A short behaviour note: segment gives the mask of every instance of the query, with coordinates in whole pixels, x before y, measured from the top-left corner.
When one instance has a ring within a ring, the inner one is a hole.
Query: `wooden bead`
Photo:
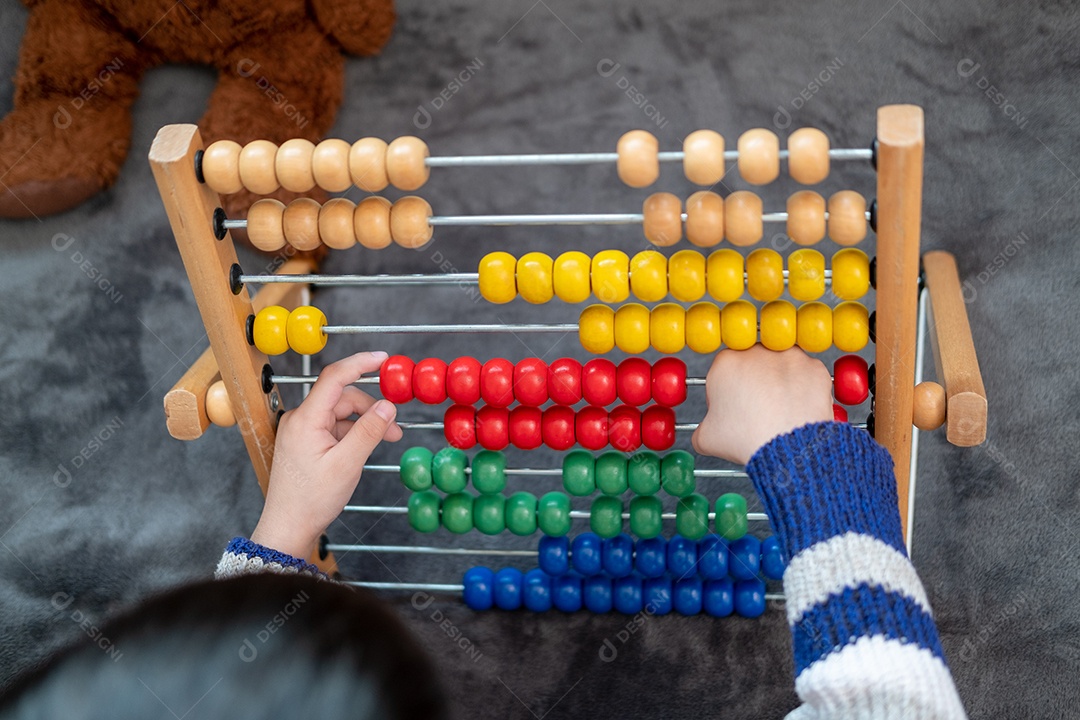
[[[289,348],[287,337],[287,323],[290,311],[281,306],[271,305],[260,310],[255,316],[252,329],[252,338],[257,349],[268,356],[275,356],[286,352]]]
[[[391,204],[385,197],[367,197],[356,205],[353,218],[354,231],[358,241],[363,247],[370,249],[382,249],[388,247],[392,241],[392,237],[390,224]]]
[[[828,202],[828,234],[833,241],[840,245],[854,245],[860,242],[865,238],[867,229],[866,212],[866,202],[864,197],[855,191],[846,190],[838,192],[831,196]]]
[[[716,305],[708,302],[698,302],[687,309],[685,318],[686,328],[686,344],[693,351],[699,353],[712,353],[719,349],[722,341],[720,308]]]
[[[248,237],[253,246],[264,252],[275,252],[285,246],[286,240],[283,228],[283,216],[286,206],[274,198],[263,198],[252,204],[247,213],[247,227]]]
[[[239,158],[242,148],[238,143],[230,140],[221,140],[213,143],[204,151],[202,161],[202,173],[205,181],[210,188],[220,194],[230,194],[238,192],[244,188],[239,172]]]
[[[825,199],[819,194],[812,191],[804,190],[792,194],[787,201],[787,234],[797,244],[806,246],[815,244],[825,237],[826,230]]]
[[[629,354],[636,355],[646,351],[650,345],[650,310],[644,306],[636,303],[629,303],[619,307],[615,313],[614,320],[614,339],[616,347]]]
[[[832,293],[842,300],[857,300],[865,295],[868,291],[870,286],[869,259],[866,253],[856,248],[846,248],[835,253],[832,258]]]
[[[831,346],[833,338],[833,313],[830,307],[820,302],[809,302],[800,306],[797,311],[797,342],[800,348],[806,352],[823,352]]]
[[[524,300],[531,304],[543,304],[548,302],[554,297],[553,258],[541,252],[530,252],[523,255],[518,259],[515,270],[517,291]]]
[[[715,131],[703,129],[693,132],[685,138],[683,146],[684,158],[684,172],[687,179],[694,184],[706,186],[712,186],[718,183],[723,177],[725,173],[724,151],[725,146],[723,137]]]
[[[740,174],[745,181],[754,185],[763,185],[773,182],[779,175],[779,139],[772,131],[762,128],[756,128],[743,132],[738,141],[738,165]]]
[[[509,253],[498,251],[484,256],[481,260],[478,267],[478,286],[481,296],[486,300],[494,304],[506,304],[517,297],[516,274],[516,268],[517,260]]]
[[[355,203],[345,198],[333,198],[323,205],[320,211],[318,221],[319,234],[323,242],[330,248],[344,250],[353,247],[357,242],[354,226]]]
[[[328,139],[322,141],[315,147],[312,157],[312,171],[316,184],[321,188],[330,192],[342,192],[352,186],[352,180],[349,167],[349,159],[351,147],[348,143],[340,139]]]
[[[821,130],[814,128],[802,128],[792,133],[788,140],[788,162],[790,175],[796,182],[806,185],[818,184],[828,177],[830,166],[829,152],[830,144],[828,138]]]
[[[685,250],[675,253],[668,261],[668,283],[670,292],[674,299],[683,302],[695,302],[704,296],[706,289],[706,263],[705,256],[698,251]]]
[[[591,294],[590,268],[592,259],[587,255],[579,251],[570,251],[561,254],[556,258],[553,267],[553,288],[555,296],[568,303],[579,303],[588,299]]]
[[[936,382],[925,381],[915,386],[913,397],[913,424],[921,430],[926,431],[936,430],[944,424],[946,417],[947,400],[944,388]]]
[[[752,192],[746,191],[737,191],[732,193],[726,198],[724,211],[725,217],[725,230],[728,241],[734,245],[742,247],[754,245],[763,238],[762,203],[761,198]]]
[[[713,299],[723,302],[729,302],[739,299],[744,293],[744,257],[736,251],[729,248],[723,248],[710,254],[707,260],[706,271],[706,280],[708,293]]]
[[[320,204],[311,198],[298,198],[290,203],[284,210],[283,219],[284,235],[289,244],[297,250],[306,251],[314,250],[320,246],[319,223]]]
[[[654,245],[664,247],[676,244],[682,237],[682,210],[681,203],[677,196],[670,193],[656,193],[647,197],[643,204],[643,227],[645,237]]]
[[[724,235],[724,201],[718,194],[708,191],[700,191],[691,195],[686,201],[686,236],[690,243],[699,247],[712,247],[720,243]]]
[[[388,145],[385,157],[387,175],[390,183],[400,190],[413,191],[423,186],[429,178],[430,170],[424,162],[429,155],[429,149],[425,142],[415,136],[404,136],[396,139]]]
[[[643,188],[651,185],[659,178],[658,140],[651,134],[642,130],[634,130],[624,134],[617,143],[617,172],[619,177],[626,185],[636,188]]]
[[[317,308],[310,306],[300,306],[291,311],[288,318],[286,328],[288,342],[291,349],[300,354],[309,355],[317,353],[325,347],[328,336],[321,330],[327,323],[325,315]]]
[[[614,324],[614,311],[610,306],[599,304],[589,306],[583,310],[579,318],[579,340],[586,351],[596,354],[602,354],[610,351],[615,347]]]
[[[656,302],[664,299],[668,293],[668,261],[666,257],[657,251],[645,250],[634,255],[630,260],[629,273],[630,288],[635,297],[645,302]]]
[[[279,187],[275,167],[277,147],[274,143],[266,140],[256,140],[244,146],[239,155],[238,162],[238,170],[243,187],[256,194],[266,195],[275,192]]]
[[[210,385],[205,396],[205,405],[207,416],[212,424],[222,427],[233,427],[237,422],[223,381],[219,380]]]
[[[771,301],[777,299],[784,292],[783,259],[778,252],[769,248],[760,248],[751,252],[746,259],[747,290],[751,297],[760,301]]]
[[[380,192],[389,185],[386,160],[388,144],[380,138],[368,137],[357,141],[351,147],[348,160],[351,179],[353,184],[367,192]]]
[[[745,300],[736,300],[726,304],[721,311],[721,333],[724,343],[730,348],[736,350],[744,350],[753,346],[757,341],[757,311],[753,304]]]
[[[860,303],[852,301],[845,301],[840,303],[833,308],[833,343],[839,350],[850,353],[857,352],[863,349],[869,341],[869,320],[867,308]]]
[[[394,203],[390,213],[390,227],[393,240],[402,247],[411,248],[418,248],[426,244],[432,237],[433,229],[428,220],[432,214],[431,206],[420,197],[412,196],[407,196]]]
[[[311,141],[301,138],[294,138],[284,142],[277,150],[275,158],[275,171],[282,188],[291,192],[306,193],[315,187],[315,180],[312,169],[312,157],[316,147]]]
[[[774,300],[766,304],[761,308],[760,327],[760,336],[762,345],[772,351],[783,351],[791,348],[795,345],[797,334],[797,315],[795,307],[789,302],[782,300]]]
[[[813,249],[803,248],[788,254],[788,292],[793,299],[800,301],[810,301],[817,300],[825,294],[825,259],[821,253]]]
[[[686,342],[685,311],[682,306],[674,303],[661,303],[653,308],[650,317],[650,342],[653,348],[659,352],[667,354],[679,353],[685,346]]]
[[[630,292],[629,269],[629,257],[620,250],[603,250],[594,255],[591,261],[590,270],[592,293],[600,301],[606,303],[620,303],[628,298]]]

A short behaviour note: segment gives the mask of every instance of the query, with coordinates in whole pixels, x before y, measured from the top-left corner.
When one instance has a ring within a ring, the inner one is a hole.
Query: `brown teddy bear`
[[[213,65],[220,76],[199,126],[206,144],[225,137],[243,143],[262,137],[278,143],[295,136],[318,142],[332,125],[343,94],[344,51],[356,55],[376,54],[388,40],[395,18],[392,0],[24,0],[31,11],[15,77],[14,110],[0,122],[0,216],[11,218],[41,216],[69,209],[110,185],[116,178],[130,146],[131,112],[141,74],[148,67],[171,62]],[[227,213],[235,217],[252,199],[241,192],[227,199]]]

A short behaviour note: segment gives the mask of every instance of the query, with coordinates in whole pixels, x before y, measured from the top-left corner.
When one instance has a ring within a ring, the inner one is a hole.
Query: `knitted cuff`
[[[306,574],[322,579],[328,579],[316,566],[303,560],[258,544],[242,537],[236,537],[228,545],[215,571],[215,579],[223,579],[248,574],[267,572],[282,574]]]

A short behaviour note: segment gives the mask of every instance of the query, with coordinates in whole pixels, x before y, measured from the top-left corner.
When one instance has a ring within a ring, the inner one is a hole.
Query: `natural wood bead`
[[[807,185],[818,184],[828,177],[830,166],[829,152],[830,144],[828,138],[821,130],[814,128],[802,128],[792,133],[788,140],[788,163],[790,176],[798,183]]]
[[[433,229],[428,221],[432,214],[431,206],[423,199],[415,196],[407,196],[394,203],[390,213],[390,227],[392,237],[395,243],[407,248],[418,248],[426,244],[432,237]]]
[[[282,188],[291,192],[306,193],[315,187],[315,180],[312,169],[312,158],[315,146],[311,141],[301,138],[294,138],[284,142],[277,150],[275,161],[276,174]]]
[[[205,398],[205,405],[207,416],[212,424],[222,427],[232,427],[237,423],[223,380],[218,380],[208,387]]]
[[[323,242],[330,248],[343,250],[351,248],[357,241],[353,223],[355,206],[353,202],[344,198],[333,198],[323,205],[319,212],[318,223],[319,234]]]
[[[353,218],[354,229],[358,242],[364,247],[370,249],[382,249],[388,247],[392,242],[390,222],[391,203],[384,197],[375,196],[366,198],[356,205]]]
[[[419,138],[412,136],[403,136],[394,140],[388,145],[385,156],[386,170],[389,181],[396,188],[406,191],[414,191],[423,186],[429,178],[430,170],[424,162],[430,153],[427,144]]]
[[[265,252],[275,252],[285,246],[286,240],[283,227],[283,216],[285,209],[285,205],[276,199],[268,198],[263,198],[252,204],[247,213],[247,231],[250,242],[258,249]]]
[[[927,381],[915,385],[913,397],[913,424],[921,430],[928,431],[936,430],[944,424],[946,417],[947,397],[944,389],[939,383]]]
[[[213,143],[204,151],[202,159],[202,172],[204,180],[211,189],[220,194],[230,194],[238,192],[244,188],[239,172],[239,158],[242,148],[238,143],[230,140],[221,140]]]
[[[752,245],[760,241],[763,236],[762,205],[762,199],[754,193],[749,191],[737,191],[730,194],[725,201],[725,229],[727,240],[734,245],[743,247]]]
[[[686,223],[685,230],[688,241],[697,247],[712,247],[720,243],[724,235],[724,201],[718,194],[708,191],[700,191],[691,195],[686,201]]]
[[[283,226],[285,237],[289,244],[297,250],[308,251],[317,249],[321,243],[319,232],[319,222],[320,204],[311,198],[298,198],[286,206],[283,217]]]
[[[807,190],[793,193],[787,200],[787,234],[797,244],[806,246],[815,244],[825,237],[826,229],[825,200],[820,194]]]
[[[738,141],[738,165],[741,176],[746,182],[756,185],[763,185],[773,182],[779,175],[779,140],[774,132],[762,128],[756,128],[743,132]]]
[[[349,159],[351,147],[348,143],[340,139],[328,139],[322,141],[316,146],[312,156],[312,170],[315,181],[319,187],[330,192],[342,192],[352,186],[352,180],[349,167]]]
[[[828,234],[833,241],[840,245],[854,245],[860,242],[865,238],[867,229],[866,212],[866,202],[864,197],[855,191],[845,190],[833,194],[828,201]]]
[[[256,140],[245,145],[240,153],[238,161],[239,174],[244,188],[256,194],[266,195],[275,192],[279,187],[275,167],[277,147],[274,143],[266,140]]]
[[[721,180],[725,173],[724,151],[725,147],[723,137],[717,132],[710,130],[698,130],[687,136],[683,143],[684,161],[684,174],[689,181],[698,185],[713,186]]]
[[[619,177],[626,185],[636,188],[643,188],[651,185],[659,178],[658,140],[651,134],[642,130],[634,130],[624,134],[617,143],[617,172]]]
[[[670,193],[656,193],[647,197],[643,204],[643,227],[645,236],[653,245],[665,247],[676,244],[682,237],[682,210],[681,203],[678,197]]]
[[[390,184],[387,174],[387,152],[388,144],[380,138],[368,137],[357,141],[352,145],[349,155],[349,169],[351,177],[353,183],[366,192],[380,192]]]

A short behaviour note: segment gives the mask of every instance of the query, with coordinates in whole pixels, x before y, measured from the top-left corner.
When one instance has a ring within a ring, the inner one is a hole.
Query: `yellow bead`
[[[327,323],[325,315],[317,308],[310,306],[300,306],[293,310],[289,315],[287,322],[287,335],[288,343],[292,350],[300,354],[309,355],[317,353],[325,347],[327,340],[327,336],[322,329]]]
[[[824,352],[832,345],[832,310],[825,304],[818,302],[809,302],[800,306],[797,312],[797,342],[800,348],[807,352]]]
[[[565,302],[570,303],[579,303],[588,299],[591,293],[590,276],[590,266],[591,258],[578,250],[560,254],[555,260],[553,267],[553,283],[555,295]]]
[[[721,302],[730,302],[742,297],[744,290],[744,260],[742,255],[733,249],[725,248],[712,253],[708,256],[706,277],[708,293],[714,299]]]
[[[622,306],[616,309],[614,323],[615,345],[622,351],[633,354],[640,354],[650,347],[650,310],[641,304],[631,303]]]
[[[593,295],[603,303],[617,303],[625,301],[629,296],[630,291],[629,270],[629,257],[621,251],[615,250],[604,250],[593,256],[591,266],[591,282]]]
[[[844,352],[857,352],[863,349],[869,340],[869,322],[867,308],[858,302],[845,301],[837,305],[833,310],[833,344],[840,350]]]
[[[583,310],[579,318],[579,338],[583,348],[587,351],[596,354],[602,354],[611,351],[615,346],[614,327],[614,312],[612,308],[606,305],[595,304],[587,307]]]
[[[551,257],[543,253],[537,252],[530,252],[518,259],[516,270],[516,277],[518,292],[525,301],[534,304],[541,304],[549,302],[554,297],[553,270],[553,261]]]
[[[252,334],[256,348],[263,353],[270,356],[280,355],[290,349],[287,339],[286,326],[289,316],[289,311],[283,307],[274,305],[266,307],[259,311],[255,317],[252,330]]]
[[[653,348],[659,352],[667,354],[677,353],[683,349],[686,343],[685,310],[679,305],[672,303],[662,303],[652,309],[650,321],[650,341]]]
[[[686,344],[693,351],[699,353],[711,353],[716,351],[720,348],[722,339],[721,330],[721,317],[719,307],[712,303],[702,302],[692,305],[686,312]]]
[[[813,249],[801,249],[788,254],[788,268],[789,272],[788,287],[789,293],[793,299],[800,301],[812,301],[821,298],[825,291],[825,262],[823,254]]]
[[[866,294],[870,285],[869,259],[865,252],[855,248],[846,248],[835,253],[832,258],[832,293],[842,300],[857,300]]]
[[[631,289],[635,297],[645,302],[656,302],[664,299],[668,293],[668,261],[665,256],[655,250],[646,250],[636,254],[631,259],[629,268]]]
[[[766,304],[761,308],[760,330],[761,342],[763,346],[770,350],[781,351],[792,348],[796,341],[797,317],[795,307],[789,302],[782,300],[776,300]]]
[[[757,319],[755,306],[747,300],[736,300],[726,304],[723,308],[721,314],[721,332],[724,343],[730,348],[736,350],[744,350],[753,346],[757,340]]]
[[[747,286],[748,293],[756,300],[769,301],[776,299],[782,295],[784,290],[783,267],[783,260],[779,253],[774,250],[766,248],[760,248],[750,253],[746,260]]]
[[[675,253],[670,259],[668,265],[668,282],[671,295],[677,300],[684,302],[695,302],[705,295],[706,287],[706,262],[705,257],[701,252],[690,250],[684,250]]]
[[[515,276],[517,260],[511,254],[504,252],[494,252],[484,256],[478,266],[479,282],[479,290],[482,297],[489,302],[495,304],[501,304],[508,303],[516,297],[517,291]]]

